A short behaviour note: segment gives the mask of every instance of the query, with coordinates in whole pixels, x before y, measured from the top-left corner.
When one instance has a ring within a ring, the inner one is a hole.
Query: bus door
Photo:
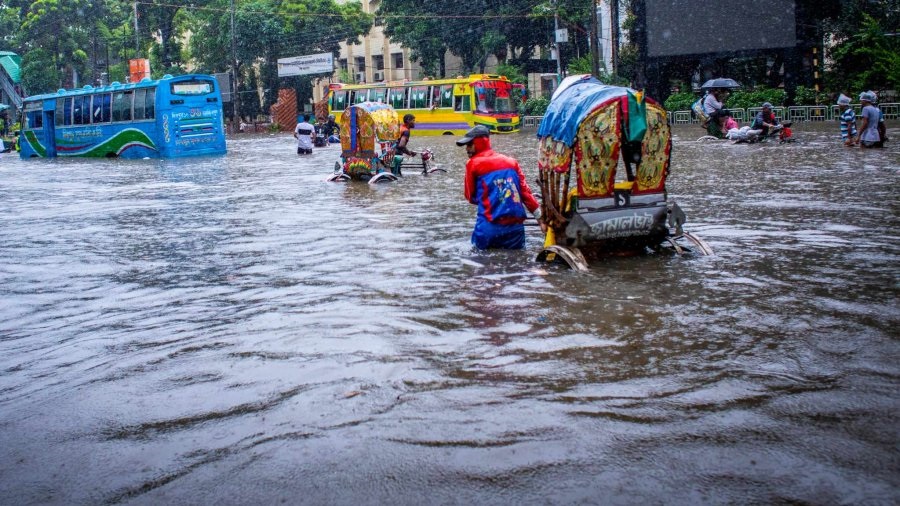
[[[43,124],[44,142],[47,158],[55,158],[57,155],[56,145],[55,120],[56,111],[55,110],[55,100],[48,101],[52,107],[49,111],[45,105],[43,112]]]

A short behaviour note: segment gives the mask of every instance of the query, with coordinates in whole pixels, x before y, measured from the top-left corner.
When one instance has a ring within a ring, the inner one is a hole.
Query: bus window
[[[148,88],[146,93],[145,110],[145,119],[155,119],[155,110],[156,88]]]
[[[418,86],[410,88],[410,95],[409,106],[411,109],[420,108],[427,108],[427,97],[428,87],[424,86]]]
[[[407,88],[402,87],[400,88],[390,88],[388,92],[388,103],[395,109],[407,109]]]
[[[170,84],[170,93],[173,95],[201,95],[211,93],[214,89],[212,81],[197,79],[191,79],[193,80],[174,82]]]
[[[114,92],[112,103],[112,119],[114,122],[131,120],[132,98],[132,91]]]
[[[101,97],[102,117],[102,122],[106,123],[110,122],[111,118],[111,96],[109,93],[105,93],[99,97]]]
[[[102,95],[92,95],[91,114],[91,123],[102,123]]]
[[[73,124],[80,125],[84,123],[83,120],[84,116],[82,111],[83,101],[84,97],[80,96],[73,96]]]
[[[367,97],[368,89],[362,89],[360,90],[354,90],[350,92],[351,96],[351,100],[353,104],[358,104],[366,101]]]
[[[134,92],[134,104],[133,111],[134,109],[133,118],[136,121],[145,119],[145,115],[144,106],[146,98],[147,89],[135,89]]]
[[[437,105],[438,107],[449,108],[453,108],[453,84],[449,85],[442,85],[440,88],[440,92],[439,101]]]
[[[42,104],[39,102],[33,102],[25,105],[25,111],[26,129],[37,129],[42,128]]]
[[[457,95],[456,97],[455,110],[467,112],[471,111],[471,99],[470,95]]]
[[[332,102],[331,107],[333,111],[343,111],[347,106],[347,91],[339,91],[335,90],[332,95]]]
[[[474,88],[477,99],[476,111],[492,113],[507,113],[516,112],[515,106],[512,102],[510,96],[511,85],[504,83],[488,82],[476,82]]]
[[[385,98],[386,92],[386,88],[376,88],[369,91],[369,100],[376,102],[386,103]]]
[[[439,107],[440,103],[440,86],[430,86],[429,101],[429,106],[433,108]]]
[[[59,125],[67,126],[72,125],[72,120],[73,98],[69,97],[64,99],[64,113],[63,122]]]
[[[56,100],[55,107],[55,124],[58,126],[63,126],[65,123],[65,99],[60,98]]]

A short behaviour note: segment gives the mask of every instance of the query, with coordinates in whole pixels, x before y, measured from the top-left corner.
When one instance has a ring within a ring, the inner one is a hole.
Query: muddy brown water
[[[734,503],[892,504],[900,500],[898,294],[900,129],[891,124],[888,148],[874,152],[841,147],[836,125],[800,124],[795,145],[741,145],[701,142],[698,127],[676,127],[670,193],[688,215],[687,229],[709,242],[716,255],[694,259],[661,255],[603,260],[586,275],[533,263],[542,238],[530,227],[527,251],[475,252],[468,242],[475,209],[462,199],[463,152],[449,137],[412,139],[413,148],[431,147],[448,174],[425,177],[408,171],[400,184],[376,186],[324,183],[338,154],[335,146],[298,159],[290,135],[251,135],[230,139],[226,157],[161,161],[85,160],[26,161],[0,156],[0,504],[571,504],[663,504]],[[534,131],[494,138],[497,150],[517,156],[532,180],[536,164]]]

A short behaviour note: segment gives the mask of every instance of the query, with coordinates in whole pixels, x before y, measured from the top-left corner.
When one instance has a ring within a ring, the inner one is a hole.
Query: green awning
[[[6,51],[0,51],[0,64],[9,76],[13,82],[17,84],[21,82],[21,57],[15,53]]]

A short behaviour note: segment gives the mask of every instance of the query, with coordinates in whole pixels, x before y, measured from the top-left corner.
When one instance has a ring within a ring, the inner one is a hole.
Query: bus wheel
[[[117,154],[112,152],[108,152],[105,156],[107,158],[117,158],[118,156]]]
[[[444,131],[442,135],[446,135],[444,136],[450,135],[454,135],[453,132],[448,131]]]

